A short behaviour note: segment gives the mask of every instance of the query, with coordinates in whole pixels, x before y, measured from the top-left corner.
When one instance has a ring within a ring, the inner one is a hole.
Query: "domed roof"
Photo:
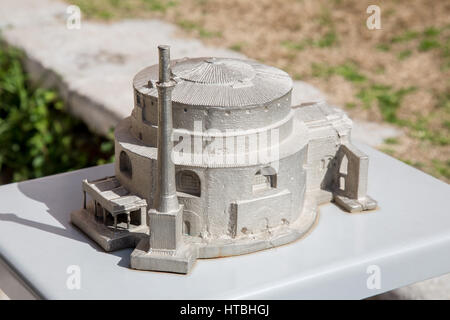
[[[177,84],[173,91],[172,96],[173,101],[188,105],[235,108],[265,104],[283,96],[292,89],[292,81],[287,73],[276,68],[261,64],[255,61],[226,58],[196,58],[171,61],[172,75]],[[158,78],[158,66],[154,65],[143,70],[136,75],[133,82],[135,88],[141,93],[157,97],[156,82]]]

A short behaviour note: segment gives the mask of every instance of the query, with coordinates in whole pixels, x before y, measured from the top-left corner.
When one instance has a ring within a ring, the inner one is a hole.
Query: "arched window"
[[[195,172],[184,170],[186,171],[181,171],[177,173],[176,178],[176,188],[178,192],[182,192],[188,194],[199,197],[201,196],[201,184],[200,180],[198,176]]]
[[[345,191],[346,189],[346,179],[348,172],[348,159],[347,155],[344,154],[343,158],[342,158],[339,170],[339,189]]]
[[[119,165],[120,171],[130,178],[132,177],[132,169],[131,162],[128,155],[123,151],[121,151],[119,159]]]
[[[253,178],[253,182],[252,187],[253,192],[257,192],[267,190],[274,188],[276,188],[277,182],[277,176],[275,170],[271,167],[266,167],[257,171]]]
[[[138,94],[136,94],[136,102],[137,106],[141,107],[140,95]]]

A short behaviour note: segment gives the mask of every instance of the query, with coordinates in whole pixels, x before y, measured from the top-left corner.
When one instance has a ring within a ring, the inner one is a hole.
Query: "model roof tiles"
[[[189,105],[212,107],[235,108],[252,107],[272,102],[288,93],[292,88],[292,81],[288,74],[284,71],[249,60],[240,60],[224,58],[195,58],[197,59],[177,60],[172,63],[172,73],[177,84],[172,93],[173,102]],[[142,93],[157,98],[157,90],[155,85],[158,75],[157,65],[145,69],[136,75],[133,82],[136,89]]]

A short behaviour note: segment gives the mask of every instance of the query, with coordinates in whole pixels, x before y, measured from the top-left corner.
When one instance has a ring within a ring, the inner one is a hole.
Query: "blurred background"
[[[111,24],[122,19],[161,19],[177,26],[177,36],[198,39],[205,44],[229,49],[287,71],[294,79],[307,82],[322,91],[330,102],[346,110],[353,119],[388,124],[402,133],[385,138],[379,149],[446,182],[450,182],[450,19],[450,3],[444,0],[388,1],[376,1],[381,10],[381,30],[369,30],[366,26],[367,8],[372,2],[353,0],[313,1],[257,0],[127,0],[76,0],[69,2],[81,8],[82,20]],[[112,161],[113,146],[107,138],[85,134],[87,127],[82,123],[64,113],[64,103],[53,90],[39,88],[39,83],[29,83],[26,71],[21,64],[21,51],[2,47],[0,53],[0,151],[1,183],[17,181]],[[54,1],[34,1],[44,6]],[[16,152],[20,152],[22,157],[16,157]]]
[[[92,92],[78,88],[92,87],[83,68],[107,77],[109,69],[96,69],[103,65],[112,65],[109,83],[124,81],[123,95],[132,101],[131,78],[140,68],[131,59],[138,46],[145,47],[145,37],[151,38],[171,27],[169,35],[180,43],[189,43],[191,52],[215,52],[252,58],[287,71],[293,79],[311,85],[332,103],[344,109],[355,122],[365,123],[366,133],[376,135],[383,128],[382,139],[373,144],[376,148],[445,182],[450,182],[450,2],[445,0],[410,0],[370,1],[348,0],[156,0],[75,0],[71,1],[53,0],[0,0],[0,184],[24,180],[113,161],[112,128],[115,120],[129,113],[131,104],[121,113],[115,113],[106,130],[96,128],[89,111],[77,111],[67,91],[75,91],[85,98],[82,103],[108,109],[109,100],[96,99],[96,92],[114,98],[115,90],[104,93],[101,88]],[[66,21],[71,12],[66,10],[69,5],[77,5],[81,12],[81,29],[85,35],[65,41],[66,34],[51,33],[63,29],[68,33]],[[381,9],[381,29],[369,30],[366,23],[370,14],[365,11],[374,3]],[[120,40],[103,36],[112,30],[125,30]],[[118,52],[113,52],[109,47],[101,48],[102,40],[113,44]],[[135,48],[125,43],[133,39],[137,42]],[[50,82],[45,77],[50,71],[54,76]],[[122,65],[131,66],[124,72],[119,70]],[[142,66],[150,64],[143,57]],[[91,48],[98,49],[90,56]],[[136,36],[141,31],[145,36]]]

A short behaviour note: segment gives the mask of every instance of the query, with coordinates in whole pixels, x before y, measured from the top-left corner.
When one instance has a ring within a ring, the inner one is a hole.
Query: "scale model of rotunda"
[[[239,255],[286,244],[302,237],[314,226],[318,216],[318,205],[332,201],[348,212],[358,212],[376,208],[376,202],[366,194],[368,167],[368,157],[350,143],[351,121],[342,111],[322,102],[291,106],[292,81],[288,74],[278,69],[254,61],[226,58],[202,58],[170,60],[168,46],[159,46],[159,65],[149,66],[134,77],[134,107],[131,116],[121,121],[115,129],[115,175],[97,180],[82,182],[84,200],[83,209],[71,213],[71,221],[108,252],[131,247],[131,267],[136,269],[188,273],[197,259]]]

